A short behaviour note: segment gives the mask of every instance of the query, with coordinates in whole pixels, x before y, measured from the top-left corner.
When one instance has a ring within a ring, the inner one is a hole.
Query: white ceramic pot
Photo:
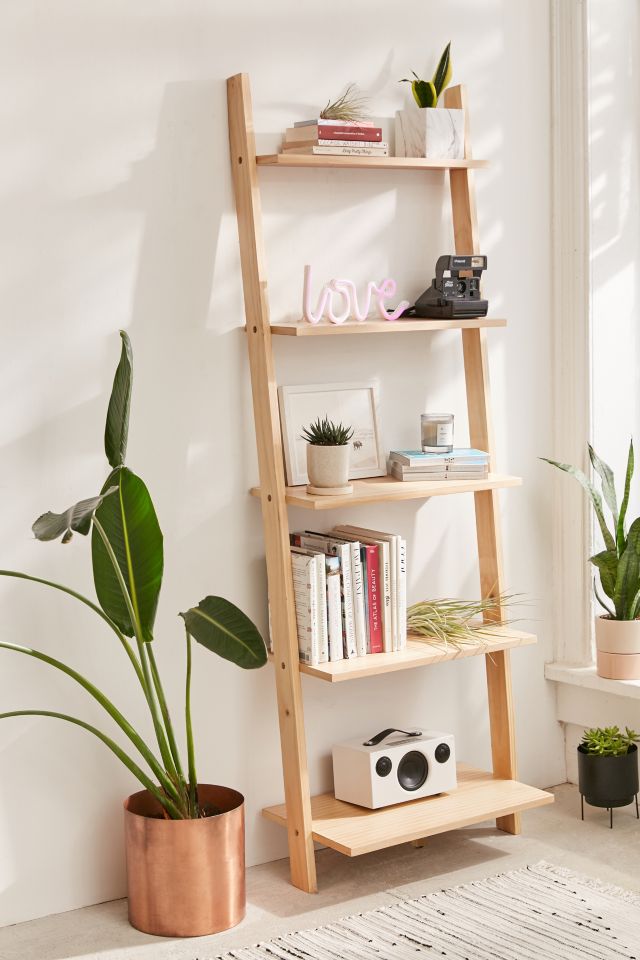
[[[307,468],[309,483],[312,487],[327,488],[338,488],[347,486],[349,478],[349,466],[350,444],[338,445],[323,445],[307,444]]]
[[[640,679],[640,620],[623,621],[603,616],[595,618],[595,629],[597,653],[597,672],[599,676],[611,679]]]
[[[395,155],[401,157],[419,157],[433,159],[464,159],[464,111],[460,109],[432,108],[420,108],[414,106],[396,112],[395,131]]]

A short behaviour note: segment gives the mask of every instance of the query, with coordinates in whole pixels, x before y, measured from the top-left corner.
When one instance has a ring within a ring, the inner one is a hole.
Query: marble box
[[[395,155],[399,157],[420,157],[432,159],[464,159],[464,111],[460,109],[432,108],[420,108],[416,106],[396,112],[395,133]]]

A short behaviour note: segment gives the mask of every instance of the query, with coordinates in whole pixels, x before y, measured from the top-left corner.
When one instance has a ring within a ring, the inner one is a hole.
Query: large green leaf
[[[441,95],[442,92],[451,81],[452,73],[452,69],[450,57],[450,48],[451,44],[449,41],[442,54],[436,70],[432,79],[437,98]]]
[[[602,586],[605,593],[610,599],[614,599],[615,587],[618,568],[618,556],[616,551],[609,551],[605,550],[591,557],[590,562],[594,564],[598,569]]]
[[[563,463],[547,458],[543,457],[542,460],[575,477],[590,496],[593,504],[594,509],[607,550],[615,550],[616,546],[613,536],[607,526],[602,504],[602,499],[599,493],[583,471],[571,465]]]
[[[433,82],[416,79],[412,84],[412,90],[414,98],[420,108],[436,107],[438,98],[437,92]]]
[[[634,608],[637,602],[637,596],[640,589],[640,517],[632,525],[629,531],[626,548],[619,560],[614,595],[614,601],[617,618],[623,620],[634,619]]]
[[[629,447],[624,490],[617,527],[616,535],[617,547],[619,555],[623,552],[626,543],[625,522],[630,493],[630,488],[634,470],[634,455],[633,440],[631,440]]]
[[[116,487],[107,483],[99,496],[80,501],[61,513],[47,512],[39,517],[32,525],[32,530],[37,540],[44,541],[51,541],[62,537],[62,543],[66,544],[72,539],[73,531],[85,536],[89,533],[93,516],[105,499],[116,491]]]
[[[608,506],[612,514],[614,523],[614,528],[617,528],[618,520],[618,515],[617,500],[615,488],[614,474],[610,466],[603,461],[596,453],[591,444],[588,444],[589,456],[594,469],[599,476],[601,480],[604,499]]]
[[[116,557],[129,593],[142,639],[150,642],[153,638],[153,629],[163,572],[163,538],[151,497],[143,481],[125,466],[113,471],[104,487],[116,486],[117,493],[105,501],[95,515],[104,530]],[[118,579],[98,531],[94,529],[92,537],[92,552],[94,581],[99,603],[105,612],[127,636],[133,636],[136,632],[127,608]]]
[[[252,621],[236,606],[224,598],[207,595],[198,605],[181,614],[185,622],[189,634],[199,643],[211,651],[245,669],[250,669],[263,666],[268,661],[264,641]]]
[[[120,360],[114,378],[108,409],[105,430],[105,451],[109,464],[114,468],[124,464],[126,454],[132,386],[132,353],[130,341],[127,333],[121,329],[122,347]]]

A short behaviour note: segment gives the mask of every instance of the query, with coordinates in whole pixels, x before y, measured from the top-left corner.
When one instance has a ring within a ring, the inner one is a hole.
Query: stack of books
[[[328,533],[306,532],[291,534],[291,556],[300,660],[312,665],[386,652],[390,653],[404,650],[407,640],[406,615],[406,541],[397,535],[347,525],[336,527]]]
[[[388,142],[382,142],[382,127],[377,127],[370,121],[360,121],[354,122],[317,119],[302,121],[287,129],[282,147],[282,152],[296,154],[375,156],[389,156]]]
[[[446,453],[425,453],[419,450],[391,451],[389,458],[389,473],[396,479],[403,481],[412,481],[482,479],[487,477],[489,472],[489,456],[486,452],[471,448],[458,448]]]

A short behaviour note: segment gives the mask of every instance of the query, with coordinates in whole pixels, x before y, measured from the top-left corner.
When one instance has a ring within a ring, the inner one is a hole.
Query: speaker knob
[[[420,751],[411,751],[403,756],[398,766],[398,781],[402,788],[408,791],[414,791],[419,789],[426,781],[428,774],[428,763],[426,757]]]
[[[392,769],[392,761],[388,756],[384,756],[379,758],[376,764],[376,772],[380,777],[384,777],[388,776]]]
[[[435,750],[435,758],[438,763],[444,763],[450,758],[451,752],[450,746],[446,743],[443,742],[438,745]]]

